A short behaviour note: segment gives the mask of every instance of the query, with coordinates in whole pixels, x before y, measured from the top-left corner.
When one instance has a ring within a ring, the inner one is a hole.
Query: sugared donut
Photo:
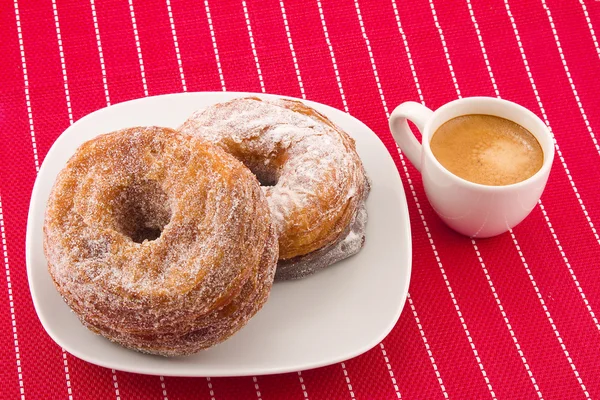
[[[200,137],[218,145],[239,159],[255,173],[263,186],[279,236],[279,263],[275,279],[288,279],[299,278],[356,253],[362,247],[367,216],[364,204],[369,188],[361,161],[356,151],[354,140],[322,114],[298,101],[285,100],[267,101],[252,97],[236,99],[225,103],[217,104],[196,112],[178,129],[182,132]]]
[[[44,227],[44,249],[50,273],[58,290],[82,322],[90,329],[124,346],[147,353],[169,356],[189,354],[223,341],[242,327],[263,306],[272,285],[278,252],[276,235],[271,222],[268,205],[257,180],[244,165],[217,147],[199,139],[166,128],[138,127],[103,135],[83,144],[58,176],[48,202]]]

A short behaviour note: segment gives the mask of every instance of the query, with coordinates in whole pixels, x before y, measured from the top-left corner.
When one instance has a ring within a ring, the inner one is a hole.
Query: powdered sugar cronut
[[[59,174],[49,198],[44,227],[44,248],[50,274],[63,298],[87,327],[122,345],[144,352],[165,355],[179,355],[192,353],[220,342],[239,330],[263,305],[271,288],[277,257],[277,241],[266,200],[255,177],[238,161],[220,149],[200,139],[180,134],[168,128],[140,127],[114,132],[84,143]]]
[[[240,160],[254,172],[262,183],[279,236],[280,266],[285,263],[297,265],[303,256],[305,276],[313,270],[306,265],[316,263],[316,256],[306,257],[314,252],[325,249],[333,250],[332,245],[340,242],[350,233],[359,237],[359,246],[339,246],[334,257],[330,257],[326,263],[332,263],[355,253],[360,249],[364,240],[364,223],[360,224],[361,228],[350,231],[349,227],[355,221],[368,193],[368,184],[361,161],[356,151],[354,140],[324,116],[301,102],[282,99],[271,101],[250,97],[217,104],[196,112],[179,128],[181,132],[201,137],[220,146]]]

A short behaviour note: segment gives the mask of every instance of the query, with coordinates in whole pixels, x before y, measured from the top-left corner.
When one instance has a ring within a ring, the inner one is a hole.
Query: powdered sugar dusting
[[[363,203],[352,222],[346,235],[341,237],[338,241],[331,245],[315,251],[304,256],[297,257],[290,260],[279,261],[276,272],[275,280],[287,280],[303,278],[331,265],[358,253],[364,244],[367,219],[367,213],[365,204]]]
[[[44,249],[52,277],[60,293],[86,326],[116,342],[141,351],[166,355],[188,354],[222,341],[239,329],[264,304],[271,285],[277,254],[277,244],[266,201],[254,177],[233,157],[201,140],[164,128],[130,128],[101,136],[81,146],[58,177],[48,203],[44,228]]]
[[[202,137],[222,147],[249,167],[265,185],[263,189],[268,199],[270,210],[279,234],[280,260],[286,260],[305,255],[326,247],[332,252],[332,243],[341,243],[349,225],[357,219],[358,210],[363,206],[367,193],[367,185],[363,167],[355,148],[354,142],[347,134],[321,114],[300,102],[281,99],[273,101],[261,100],[257,98],[244,98],[218,104],[196,112],[179,128],[180,132]],[[334,262],[346,257],[329,257]],[[342,251],[351,246],[340,246],[338,252]]]

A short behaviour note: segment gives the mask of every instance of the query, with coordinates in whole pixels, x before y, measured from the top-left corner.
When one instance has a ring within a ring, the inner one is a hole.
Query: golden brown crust
[[[354,140],[323,115],[299,101],[286,100],[268,101],[250,97],[215,105],[195,113],[179,128],[181,132],[199,136],[218,145],[242,161],[264,182],[277,184],[264,187],[279,234],[279,260],[288,260],[311,253],[338,242],[361,208],[368,193],[368,186],[361,161],[356,151]]]
[[[128,129],[101,136],[82,145],[57,178],[48,203],[44,228],[44,248],[50,273],[59,291],[84,324],[92,330],[127,347],[150,353],[173,356],[192,353],[220,342],[241,328],[266,300],[272,283],[277,256],[277,240],[269,215],[268,205],[256,179],[242,164],[221,150],[199,139],[180,134],[170,129],[152,127]]]

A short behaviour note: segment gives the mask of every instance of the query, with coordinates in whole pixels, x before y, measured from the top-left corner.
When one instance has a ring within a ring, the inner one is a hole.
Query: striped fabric
[[[600,2],[592,0],[425,0],[411,1],[389,0],[280,0],[190,1],[178,0],[6,0],[0,3],[0,265],[6,276],[0,280],[0,397],[8,399],[396,399],[468,398],[539,399],[600,398],[600,196],[597,188],[600,181],[600,48],[596,33],[600,28]],[[26,277],[24,247],[28,202],[37,171],[53,141],[73,122],[96,109],[135,98],[174,92],[223,90],[265,92],[305,98],[338,107],[363,121],[377,133],[394,158],[405,188],[411,217],[414,253],[413,273],[408,300],[396,328],[379,345],[360,357],[324,368],[275,376],[228,378],[182,378],[143,376],[106,369],[83,362],[62,350],[44,333],[33,308]],[[386,125],[389,113],[402,101],[417,100],[434,109],[455,98],[474,95],[497,96],[517,102],[537,113],[551,128],[556,138],[556,155],[547,190],[530,216],[513,231],[489,240],[471,240],[451,232],[435,215],[427,201],[417,171],[398,152]]]

